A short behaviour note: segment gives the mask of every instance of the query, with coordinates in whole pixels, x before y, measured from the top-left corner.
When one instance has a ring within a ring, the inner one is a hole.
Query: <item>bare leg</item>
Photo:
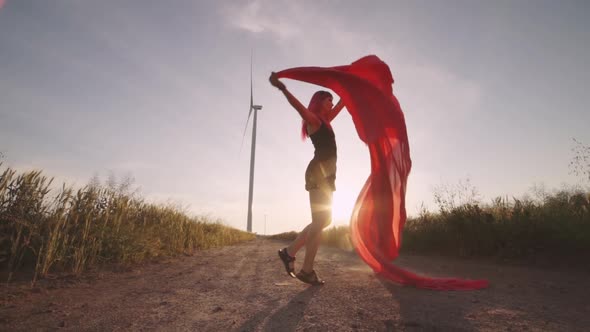
[[[310,202],[312,214],[312,223],[306,227],[307,232],[305,244],[306,248],[304,262],[302,268],[304,272],[312,272],[315,258],[321,240],[322,230],[331,223],[332,195],[332,190],[327,190],[317,189],[309,191]]]
[[[305,244],[306,243],[310,228],[312,227],[313,223],[311,223],[305,227],[299,234],[295,240],[287,247],[287,253],[294,258],[297,253]]]

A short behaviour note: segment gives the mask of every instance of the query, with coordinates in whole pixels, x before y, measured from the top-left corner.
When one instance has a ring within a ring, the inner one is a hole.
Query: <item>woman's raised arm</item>
[[[269,78],[270,83],[277,88],[283,92],[288,101],[292,106],[308,124],[312,127],[320,127],[321,123],[320,119],[313,113],[308,110],[299,100],[288,91],[284,83],[283,83],[277,78],[276,73],[272,72],[271,76]]]
[[[340,99],[337,104],[333,107],[331,111],[327,116],[327,121],[330,122],[337,116],[344,107],[345,106],[342,99]]]

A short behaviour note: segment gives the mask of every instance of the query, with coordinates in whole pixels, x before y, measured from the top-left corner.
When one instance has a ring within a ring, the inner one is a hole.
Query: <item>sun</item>
[[[357,197],[358,193],[347,191],[335,191],[333,195],[332,212],[334,222],[349,222]]]

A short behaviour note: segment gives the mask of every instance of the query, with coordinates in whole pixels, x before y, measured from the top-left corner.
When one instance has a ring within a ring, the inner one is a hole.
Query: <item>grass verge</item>
[[[58,190],[50,189],[52,180],[42,175],[40,171],[25,172],[21,174],[10,168],[5,168],[0,174],[0,267],[8,272],[8,282],[16,271],[29,268],[34,270],[33,282],[38,278],[42,278],[52,271],[58,271],[79,274],[91,267],[109,263],[138,263],[150,258],[171,256],[203,249],[233,244],[253,239],[256,235],[228,227],[207,217],[190,217],[176,208],[148,203],[135,195],[117,189],[94,184],[75,190],[64,185]]]

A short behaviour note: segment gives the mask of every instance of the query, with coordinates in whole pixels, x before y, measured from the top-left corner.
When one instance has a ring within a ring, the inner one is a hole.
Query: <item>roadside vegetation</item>
[[[590,256],[590,191],[570,188],[543,194],[542,198],[531,198],[527,196],[522,198],[497,197],[487,204],[474,199],[456,204],[449,200],[438,198],[439,210],[434,212],[423,209],[418,216],[408,218],[403,231],[401,253],[410,253],[431,254],[464,257],[492,257],[512,260],[543,261],[558,259],[563,263],[586,264]],[[348,250],[353,250],[348,226],[336,226],[324,230],[321,244]],[[291,241],[297,236],[296,232],[276,234],[269,238]]]
[[[487,202],[481,202],[477,189],[468,179],[460,181],[455,185],[444,185],[434,188],[434,200],[437,206],[434,212],[423,207],[418,215],[407,219],[403,233],[401,252],[406,253],[436,254],[463,257],[484,257],[557,263],[589,266],[590,251],[590,148],[574,139],[573,157],[570,163],[570,171],[580,179],[577,185],[563,188],[558,190],[548,191],[542,186],[534,186],[530,193],[521,197],[507,196],[497,197]],[[323,234],[322,244],[348,250],[352,248],[348,226],[330,227]],[[288,234],[277,234],[276,238],[292,239],[297,235],[292,232]]]
[[[218,220],[202,216],[190,217],[178,207],[148,203],[137,194],[130,191],[130,183],[101,185],[96,179],[82,188],[76,189],[64,185],[55,189],[51,180],[38,171],[19,173],[14,169],[2,167],[0,162],[0,269],[6,273],[6,280],[10,281],[16,271],[29,271],[34,275],[33,282],[54,272],[64,272],[78,275],[88,269],[111,263],[121,264],[138,263],[152,258],[188,254],[198,250],[227,245],[254,239],[255,235],[225,226]]]

